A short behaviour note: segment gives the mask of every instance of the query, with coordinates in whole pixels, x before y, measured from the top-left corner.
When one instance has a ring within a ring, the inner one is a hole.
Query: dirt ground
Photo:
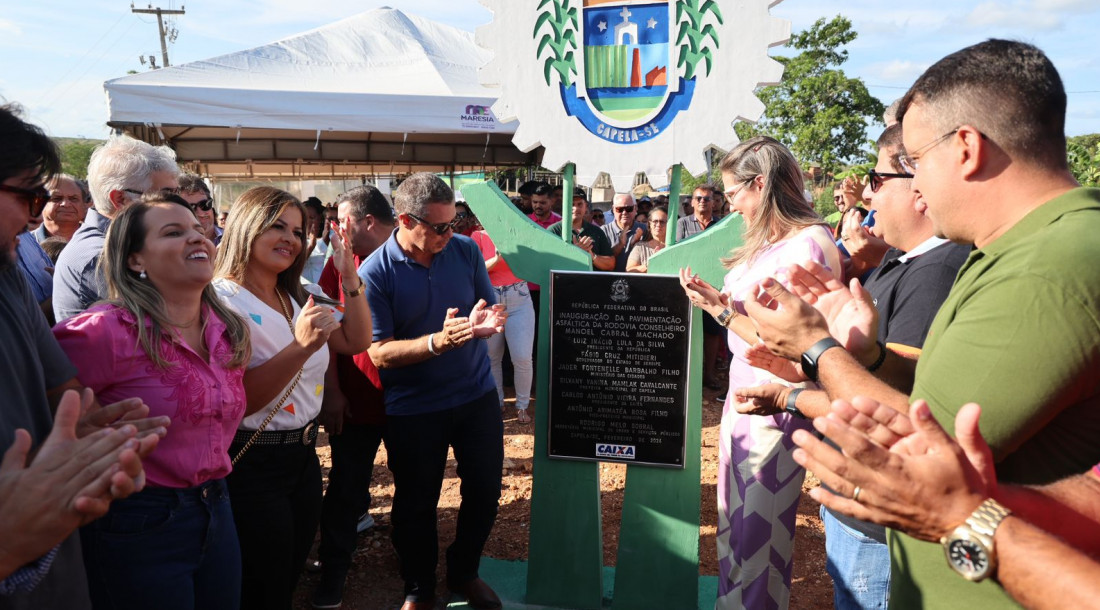
[[[350,610],[397,610],[403,602],[403,584],[398,574],[397,558],[390,543],[389,516],[393,491],[392,477],[386,466],[386,455],[383,447],[377,455],[371,489],[372,498],[371,513],[378,525],[361,535],[348,580],[342,608]],[[510,560],[527,559],[529,501],[532,487],[531,469],[534,440],[532,424],[519,424],[509,401],[505,421],[505,471],[499,517],[483,554],[489,557]],[[790,608],[795,610],[825,608],[832,606],[832,582],[825,569],[824,530],[818,514],[818,505],[805,493],[819,482],[807,475],[798,511],[793,579]],[[704,389],[702,448],[700,555],[700,575],[717,575],[715,536],[717,520],[716,491],[718,457],[717,442],[722,405],[715,399],[725,393]],[[626,465],[602,464],[601,473],[605,565],[614,565]],[[455,519],[460,500],[459,487],[453,456],[449,461],[439,506],[440,562],[443,566],[442,552],[453,538]],[[308,599],[317,581],[317,575],[306,573],[300,582],[296,596],[296,608],[309,609]],[[318,452],[327,482],[330,453],[324,433],[318,440]],[[437,591],[443,596],[446,588],[441,583]],[[538,407],[532,400],[532,410]]]

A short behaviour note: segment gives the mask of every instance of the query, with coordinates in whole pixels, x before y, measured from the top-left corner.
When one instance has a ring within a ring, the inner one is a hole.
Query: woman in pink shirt
[[[78,369],[78,379],[107,403],[136,395],[149,406],[151,415],[168,415],[172,420],[171,432],[145,460],[146,489],[112,505],[106,516],[82,528],[81,535],[91,597],[95,608],[237,609],[239,605],[241,574],[240,550],[224,478],[231,470],[228,448],[245,410],[243,375],[249,356],[248,326],[217,298],[212,288],[214,248],[186,203],[174,195],[160,195],[125,208],[110,225],[100,266],[107,283],[109,299],[56,326],[53,333]]]

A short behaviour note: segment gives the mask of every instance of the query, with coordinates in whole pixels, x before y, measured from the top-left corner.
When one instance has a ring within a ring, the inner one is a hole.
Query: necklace
[[[292,322],[292,317],[288,309],[288,307],[282,295],[280,290],[276,287],[276,294],[284,316],[292,333],[293,335],[294,329]]]

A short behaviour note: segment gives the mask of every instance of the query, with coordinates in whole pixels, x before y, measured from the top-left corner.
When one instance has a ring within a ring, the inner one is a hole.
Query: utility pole
[[[166,42],[166,34],[163,19],[163,15],[182,15],[186,13],[182,5],[180,10],[170,9],[163,9],[159,7],[153,8],[151,4],[145,9],[136,9],[131,2],[131,7],[132,13],[143,14],[153,14],[157,15],[161,49],[163,62],[163,67],[168,67],[169,65]],[[175,38],[174,32],[171,38]]]

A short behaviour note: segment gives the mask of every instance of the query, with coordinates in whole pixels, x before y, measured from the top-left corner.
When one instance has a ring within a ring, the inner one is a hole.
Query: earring
[[[139,278],[143,280],[145,280],[147,279],[147,275],[144,269],[139,274]]]

